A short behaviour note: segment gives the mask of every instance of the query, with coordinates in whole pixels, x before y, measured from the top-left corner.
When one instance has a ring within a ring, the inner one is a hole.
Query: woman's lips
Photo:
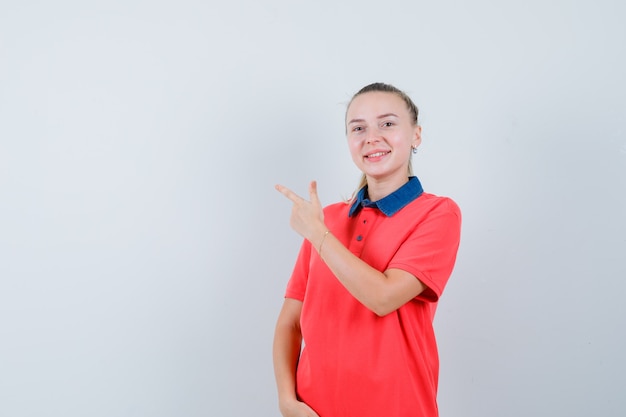
[[[366,159],[375,159],[380,158],[390,153],[392,151],[379,151],[366,155],[365,156]]]

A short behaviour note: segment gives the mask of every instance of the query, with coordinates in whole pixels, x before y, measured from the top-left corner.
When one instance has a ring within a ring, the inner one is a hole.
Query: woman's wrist
[[[279,409],[283,414],[287,412],[293,408],[295,404],[299,402],[295,394],[292,396],[283,397],[283,396],[279,397]]]
[[[309,240],[313,247],[317,250],[318,254],[321,254],[321,249],[330,232],[328,228],[323,221],[321,221],[314,226],[311,233],[311,237]]]
[[[331,232],[327,229],[326,229],[323,234],[319,244],[317,247],[318,253],[321,256],[324,243],[327,237],[330,233]]]

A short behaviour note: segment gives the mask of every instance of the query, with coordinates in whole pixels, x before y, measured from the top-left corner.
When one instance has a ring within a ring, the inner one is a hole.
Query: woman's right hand
[[[294,399],[280,404],[280,410],[283,417],[320,417],[314,410],[305,403]]]

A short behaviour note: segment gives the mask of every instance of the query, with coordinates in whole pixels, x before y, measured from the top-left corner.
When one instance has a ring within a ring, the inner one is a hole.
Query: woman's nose
[[[376,129],[370,129],[366,138],[366,142],[369,143],[376,142],[380,141],[381,136],[380,132]]]

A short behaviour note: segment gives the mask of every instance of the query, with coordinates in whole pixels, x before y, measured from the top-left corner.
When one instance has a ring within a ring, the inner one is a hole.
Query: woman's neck
[[[368,192],[368,198],[372,201],[377,201],[387,196],[395,191],[408,182],[409,177],[406,175],[402,178],[395,179],[377,180],[374,178],[367,178]]]

